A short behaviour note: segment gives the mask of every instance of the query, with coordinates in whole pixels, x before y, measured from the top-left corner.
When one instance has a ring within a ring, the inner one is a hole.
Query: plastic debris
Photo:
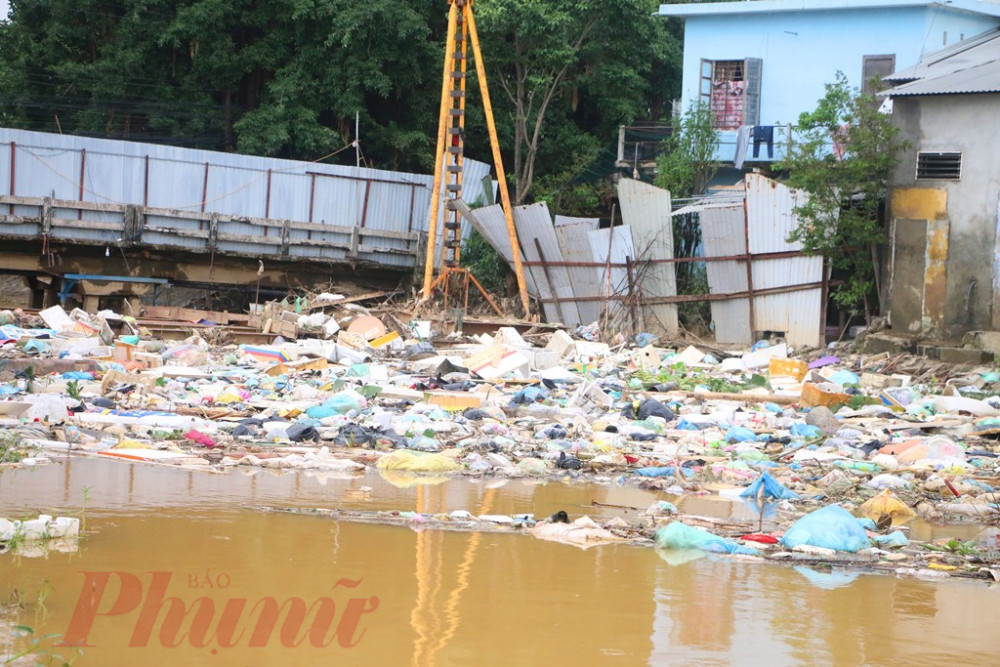
[[[830,505],[814,511],[802,517],[792,524],[781,539],[783,545],[790,548],[804,545],[837,551],[855,552],[870,546],[865,530],[852,514],[838,505]]]

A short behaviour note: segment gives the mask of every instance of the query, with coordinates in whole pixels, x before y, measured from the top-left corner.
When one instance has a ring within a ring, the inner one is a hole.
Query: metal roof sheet
[[[1000,3],[990,0],[947,0],[943,1],[923,0],[756,0],[754,1],[676,4],[660,4],[659,15],[682,17],[787,12],[898,8],[915,7],[927,7],[969,12],[995,16],[1000,16]]]
[[[984,93],[1000,92],[1000,31],[993,30],[960,43],[952,47],[931,54],[916,65],[896,73],[885,80],[900,83],[882,94],[890,97],[924,95]]]

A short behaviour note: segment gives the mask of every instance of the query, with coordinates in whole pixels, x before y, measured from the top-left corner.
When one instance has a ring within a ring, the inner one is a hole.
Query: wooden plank
[[[204,319],[222,324],[227,324],[233,322],[248,322],[249,314],[220,311],[212,311],[171,306],[142,306],[147,318],[154,319],[162,319],[176,322],[181,321],[195,322],[199,320]],[[149,321],[144,319],[142,321]]]

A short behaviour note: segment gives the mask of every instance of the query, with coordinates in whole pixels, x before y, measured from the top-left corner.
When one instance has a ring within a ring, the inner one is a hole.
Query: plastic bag
[[[362,447],[373,446],[377,443],[378,437],[378,433],[373,429],[357,424],[347,424],[341,428],[337,436],[333,439],[333,443],[337,445],[351,447]]]
[[[902,531],[895,531],[886,535],[877,535],[871,539],[880,547],[885,548],[905,547],[911,543]]]
[[[799,545],[806,545],[853,553],[870,546],[866,531],[852,514],[838,505],[829,505],[805,515],[792,524],[780,541],[789,549]]]
[[[655,540],[657,547],[665,549],[698,549],[718,553],[732,553],[754,555],[760,553],[755,549],[742,546],[735,542],[713,534],[703,529],[685,524],[677,520],[656,531]]]
[[[625,406],[622,411],[622,415],[629,419],[644,420],[654,416],[660,417],[669,422],[675,418],[675,414],[669,408],[659,401],[653,398],[648,398],[640,404],[630,403]]]
[[[376,463],[376,468],[383,470],[404,470],[414,472],[427,472],[432,473],[458,471],[463,467],[457,462],[442,454],[434,453],[416,452],[408,450],[397,450],[381,457]]]
[[[548,467],[543,460],[536,458],[528,457],[519,461],[516,467],[523,473],[530,476],[544,476],[548,474]]]
[[[739,442],[756,441],[756,433],[749,428],[738,426],[732,426],[726,433],[724,437],[726,442]]]
[[[874,476],[869,482],[864,485],[876,490],[899,489],[908,489],[913,485],[906,480],[896,475],[890,474],[882,474]]]
[[[915,512],[892,494],[891,490],[887,488],[881,493],[868,500],[859,507],[861,514],[877,522],[883,517],[887,515],[891,517],[893,526],[908,522],[916,516]]]
[[[764,498],[787,499],[798,499],[799,495],[785,487],[766,471],[764,471],[761,476],[739,495],[742,497],[755,498],[761,493],[762,486]]]
[[[966,461],[966,453],[963,447],[948,438],[941,436],[934,436],[918,442],[895,456],[900,465],[909,466],[928,459],[951,461],[955,460]]]
[[[296,442],[310,441],[319,441],[319,435],[315,427],[307,424],[300,423],[296,423],[286,427],[286,433],[289,440]]]
[[[793,437],[809,440],[817,438],[823,435],[823,431],[817,426],[809,424],[797,423],[793,423],[791,427],[790,432]]]
[[[183,435],[184,437],[205,447],[210,448],[214,448],[217,444],[212,438],[196,430],[193,429]]]
[[[353,391],[344,391],[330,397],[322,404],[318,406],[312,406],[305,411],[308,416],[315,419],[321,419],[332,416],[335,414],[345,414],[352,411],[359,411],[363,410],[368,406],[365,398],[359,394]]]
[[[529,386],[520,391],[511,399],[511,403],[516,404],[529,404],[543,401],[548,398],[548,394],[543,388],[536,386]]]

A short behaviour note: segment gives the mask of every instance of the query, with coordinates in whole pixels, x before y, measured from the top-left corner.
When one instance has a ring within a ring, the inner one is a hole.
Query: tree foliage
[[[656,185],[669,190],[674,198],[686,198],[702,194],[717,170],[716,153],[719,146],[719,136],[714,126],[713,117],[710,107],[704,103],[692,102],[687,111],[681,116],[674,118],[672,135],[664,142],[663,148],[657,160]]]
[[[644,113],[654,67],[666,58],[680,56],[676,38],[672,39],[664,21],[652,16],[658,4],[653,0],[484,0],[475,5],[489,73],[505,100],[513,150],[512,176],[515,186],[515,203],[524,203],[534,185],[538,163],[551,153],[566,150],[549,129],[565,127],[565,120],[583,120],[580,124],[598,138],[606,137],[621,124],[630,122]],[[580,153],[570,154],[569,162],[580,160]]]
[[[657,173],[654,184],[670,191],[673,198],[686,198],[702,194],[717,170],[716,153],[719,146],[719,137],[714,125],[712,112],[708,104],[693,102],[684,114],[674,118],[672,135],[663,142],[661,153],[657,156]],[[694,214],[672,217],[675,257],[692,257],[700,253],[702,237],[700,223]],[[685,262],[676,266],[678,294],[703,294],[708,292],[707,273],[701,263]],[[708,302],[687,302],[679,305],[678,314],[682,324],[691,329],[705,326],[711,319]]]
[[[888,115],[880,113],[878,99],[849,86],[843,73],[838,72],[834,82],[826,85],[826,92],[814,111],[803,113],[798,120],[797,140],[781,167],[789,171],[788,185],[809,192],[809,201],[795,210],[801,221],[788,240],[802,242],[806,251],[823,255],[844,280],[832,291],[831,296],[839,305],[864,314],[868,320],[876,312],[879,301],[879,253],[886,240],[883,212],[887,194],[889,173],[898,160],[898,151],[905,146]]]
[[[5,125],[27,129],[167,143],[201,148],[310,159],[332,152],[353,140],[355,113],[360,115],[362,152],[372,166],[427,172],[433,164],[447,8],[445,0],[274,0],[264,3],[253,0],[11,0],[10,21],[0,26],[0,118]],[[513,168],[519,201],[526,201],[538,174],[567,174],[613,141],[618,124],[658,115],[664,101],[679,91],[680,45],[678,22],[653,16],[656,0],[479,0],[475,8],[506,166]],[[483,161],[493,162],[475,84],[470,86],[467,155]],[[353,162],[353,150],[335,159]]]

